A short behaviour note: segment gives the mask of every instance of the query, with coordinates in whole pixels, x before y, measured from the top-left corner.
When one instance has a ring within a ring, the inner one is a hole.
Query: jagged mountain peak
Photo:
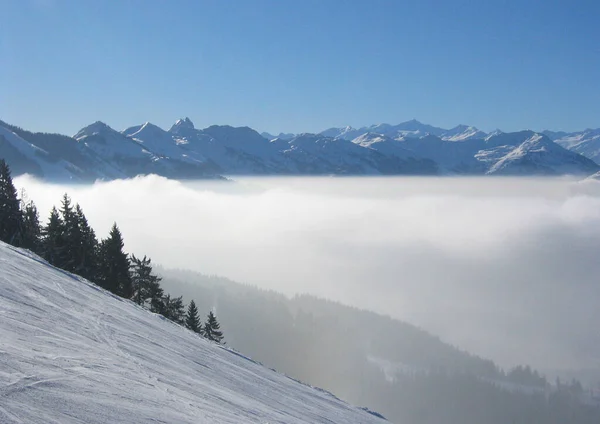
[[[175,132],[175,133],[179,132],[183,130],[194,130],[195,128],[193,123],[188,116],[184,118],[178,119],[172,126],[169,130],[169,132]]]
[[[487,134],[475,127],[461,124],[445,132],[442,136],[443,140],[454,141],[465,141],[471,139],[477,138],[481,139],[486,138]]]
[[[130,137],[137,138],[142,135],[147,136],[159,136],[161,137],[167,135],[167,132],[161,128],[149,122],[146,122],[140,126],[139,126],[138,130],[126,135]]]
[[[75,139],[79,139],[83,137],[88,136],[99,134],[110,134],[114,133],[121,134],[105,123],[101,121],[97,121],[83,128],[73,136]]]

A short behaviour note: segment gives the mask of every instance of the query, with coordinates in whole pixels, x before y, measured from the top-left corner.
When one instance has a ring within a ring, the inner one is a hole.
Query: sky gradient
[[[543,0],[483,1],[446,0],[394,1],[377,0],[344,2],[331,0],[180,1],[138,0],[101,1],[57,0],[0,0],[0,119],[33,130],[74,134],[78,129],[99,119],[119,130],[148,120],[166,129],[179,117],[189,116],[199,128],[214,124],[246,125],[263,132],[317,132],[333,126],[360,126],[383,122],[398,123],[412,118],[445,128],[467,123],[488,131],[498,128],[507,131],[526,129],[576,130],[600,126],[600,37],[600,2]]]

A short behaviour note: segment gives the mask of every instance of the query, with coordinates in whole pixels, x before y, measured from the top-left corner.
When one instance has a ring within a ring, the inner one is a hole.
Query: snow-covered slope
[[[598,171],[599,167],[595,162],[576,153],[565,149],[552,141],[547,137],[541,134],[534,133],[526,140],[508,153],[495,163],[486,173],[491,174],[530,175],[561,175],[565,174],[582,175],[588,175]]]
[[[589,129],[580,132],[565,134],[557,134],[555,142],[565,148],[578,153],[591,159],[600,164],[600,128],[598,129]]]
[[[477,139],[486,138],[487,134],[474,127],[470,126],[463,125],[459,125],[443,133],[441,138],[445,140],[454,141],[462,141],[470,139]]]
[[[82,279],[52,267],[30,253],[0,243],[0,412],[0,423],[150,423],[380,423],[381,419],[362,409],[348,405],[327,392],[304,385],[255,363],[239,354],[211,343],[189,331],[122,299],[118,298]]]
[[[22,174],[26,173],[40,177],[51,177],[55,176],[67,180],[79,180],[78,174],[82,171],[71,163],[59,158],[52,158],[47,151],[28,142],[9,129],[0,125],[0,158],[4,158],[12,167],[15,173]]]

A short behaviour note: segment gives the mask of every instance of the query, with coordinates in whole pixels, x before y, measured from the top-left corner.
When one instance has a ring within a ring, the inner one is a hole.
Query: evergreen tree
[[[65,238],[64,237],[64,226],[56,207],[53,207],[47,224],[42,230],[42,256],[51,264],[60,268],[64,265]]]
[[[34,203],[31,201],[22,206],[22,216],[23,220],[22,225],[21,247],[31,250],[33,252],[38,254],[42,253],[41,244],[41,228],[39,220],[39,216],[37,208]]]
[[[151,259],[144,256],[143,259],[139,259],[134,255],[131,256],[131,269],[132,299],[139,305],[145,305],[149,299],[152,307],[152,299],[162,298],[163,294],[161,289],[160,296],[156,297],[160,288],[159,283],[162,279],[152,273]]]
[[[206,322],[204,326],[204,336],[208,339],[215,342],[220,344],[224,338],[223,334],[220,330],[220,325],[212,311],[210,311]]]
[[[187,313],[185,319],[185,324],[187,328],[197,333],[202,333],[202,325],[201,321],[199,317],[198,310],[194,301],[195,300],[191,300],[188,306]]]
[[[77,258],[78,250],[81,244],[81,235],[78,228],[77,220],[70,197],[65,193],[62,198],[60,211],[61,217],[61,221],[63,226],[64,248],[62,254],[63,261],[61,268],[70,272],[76,272],[77,264]]]
[[[165,314],[166,309],[164,301],[164,292],[157,281],[157,283],[150,286],[149,295],[150,308],[151,312],[157,313],[162,315],[166,315]]]
[[[90,226],[79,204],[76,204],[74,214],[75,225],[73,231],[73,235],[71,242],[75,243],[76,249],[72,252],[74,256],[74,272],[91,281],[95,281],[98,276],[98,242],[94,231]]]
[[[121,233],[115,222],[112,228],[107,239],[102,240],[99,248],[98,263],[98,269],[99,269],[97,281],[100,286],[122,297],[130,299],[132,295],[131,277],[129,272],[130,262],[127,254],[123,250],[124,245]]]
[[[21,240],[22,215],[16,189],[13,183],[9,167],[4,160],[0,160],[0,240],[13,245],[19,245]]]
[[[164,311],[162,314],[167,318],[181,325],[185,325],[185,308],[181,296],[173,299],[167,294],[163,299],[164,307]]]

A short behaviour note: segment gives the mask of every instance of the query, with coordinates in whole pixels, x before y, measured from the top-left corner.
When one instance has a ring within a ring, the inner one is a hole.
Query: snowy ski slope
[[[384,420],[361,409],[348,405],[327,392],[301,384],[231,351],[206,341],[189,331],[122,299],[118,298],[82,279],[52,267],[36,256],[0,242],[0,423],[277,423],[380,423]]]

